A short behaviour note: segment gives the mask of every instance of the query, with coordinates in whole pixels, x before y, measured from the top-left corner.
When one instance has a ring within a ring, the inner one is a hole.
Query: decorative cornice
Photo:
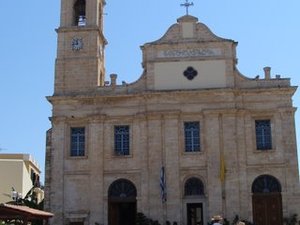
[[[68,176],[72,176],[83,175],[90,175],[90,171],[86,170],[81,170],[75,171],[71,170],[73,171],[65,171],[64,174]]]
[[[130,170],[105,170],[104,173],[106,175],[111,175],[109,174],[115,175],[122,176],[120,175],[129,174],[139,174],[141,173],[141,169],[132,169]]]

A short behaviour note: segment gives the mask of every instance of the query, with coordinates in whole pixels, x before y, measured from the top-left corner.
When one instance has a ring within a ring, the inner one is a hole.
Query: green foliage
[[[4,220],[6,221],[0,220],[0,225],[24,225],[23,221],[18,219],[13,219],[15,220]]]
[[[149,219],[142,213],[137,213],[136,218],[136,225],[150,225],[149,223]]]
[[[43,205],[44,201],[43,201],[38,204],[37,201],[38,201],[37,196],[35,189],[37,187],[33,186],[22,200],[22,203],[27,206],[31,208],[42,210],[43,210]]]
[[[237,224],[240,220],[238,215],[237,214],[232,222],[232,225],[233,225]]]
[[[230,222],[225,218],[224,217],[223,224],[224,225],[230,225]]]
[[[284,225],[297,225],[297,223],[300,225],[300,221],[298,221],[297,217],[299,216],[296,214],[294,214],[289,217],[286,217],[283,219]]]
[[[159,225],[161,224],[157,221],[153,221],[153,220],[146,217],[143,213],[139,212],[138,214],[137,212],[136,219],[136,225]]]

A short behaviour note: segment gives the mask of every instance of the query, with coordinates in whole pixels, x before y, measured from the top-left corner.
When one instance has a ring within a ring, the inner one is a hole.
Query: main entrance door
[[[134,185],[130,181],[123,179],[119,179],[111,184],[109,190],[108,197],[109,195],[108,204],[108,219],[109,225],[131,225],[135,224],[136,210],[136,189]]]
[[[252,189],[253,194],[252,198],[253,214],[253,220],[256,225],[282,225],[283,218],[282,213],[282,205],[281,190],[281,186],[277,179],[271,176],[267,175],[262,175],[253,182]]]
[[[203,220],[203,207],[202,203],[187,203],[187,215],[188,225],[204,225]]]
[[[109,224],[112,225],[133,225],[135,224],[136,208],[136,203],[134,202],[110,202],[109,207],[110,207],[109,211],[110,215],[110,220]]]
[[[204,186],[202,182],[199,178],[195,177],[190,177],[192,178],[187,179],[185,183],[184,190],[184,194],[187,200],[187,201],[191,201],[193,198],[193,203],[188,203],[186,204],[187,216],[187,224],[190,225],[204,225],[203,216],[203,203],[199,202],[196,201],[200,199],[200,198],[203,199],[204,195]]]

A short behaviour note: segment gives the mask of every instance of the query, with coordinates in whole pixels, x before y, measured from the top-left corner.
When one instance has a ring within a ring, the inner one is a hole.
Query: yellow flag
[[[224,183],[225,180],[226,170],[224,156],[223,152],[221,155],[220,162],[220,177],[221,183]]]

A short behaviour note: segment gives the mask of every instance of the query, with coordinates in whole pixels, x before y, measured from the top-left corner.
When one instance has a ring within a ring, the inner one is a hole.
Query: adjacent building
[[[106,43],[103,33],[103,0],[61,0],[61,22],[58,30],[58,44],[55,75],[54,94],[47,98],[54,108],[51,119],[52,127],[47,133],[46,168],[46,209],[56,214],[51,223],[56,225],[71,224],[133,225],[137,211],[162,224],[168,221],[186,225],[205,225],[213,215],[219,214],[231,221],[237,215],[258,225],[282,225],[283,217],[296,213],[300,214],[300,195],[294,117],[295,109],[292,99],[297,87],[291,85],[290,79],[272,75],[270,67],[264,67],[264,77],[249,78],[237,70],[236,41],[217,36],[194,16],[184,15],[177,20],[158,41],[146,43],[141,47],[143,54],[143,73],[135,83],[118,85],[117,74],[111,74],[109,83],[105,79],[104,50]]]
[[[0,203],[4,203],[12,201],[12,193],[14,190],[16,195],[18,193],[21,198],[25,197],[28,192],[35,186],[39,186],[40,180],[39,181],[41,171],[39,166],[35,160],[33,159],[31,155],[27,154],[0,154]],[[38,191],[37,194],[38,194],[37,198],[43,200],[43,191]]]

